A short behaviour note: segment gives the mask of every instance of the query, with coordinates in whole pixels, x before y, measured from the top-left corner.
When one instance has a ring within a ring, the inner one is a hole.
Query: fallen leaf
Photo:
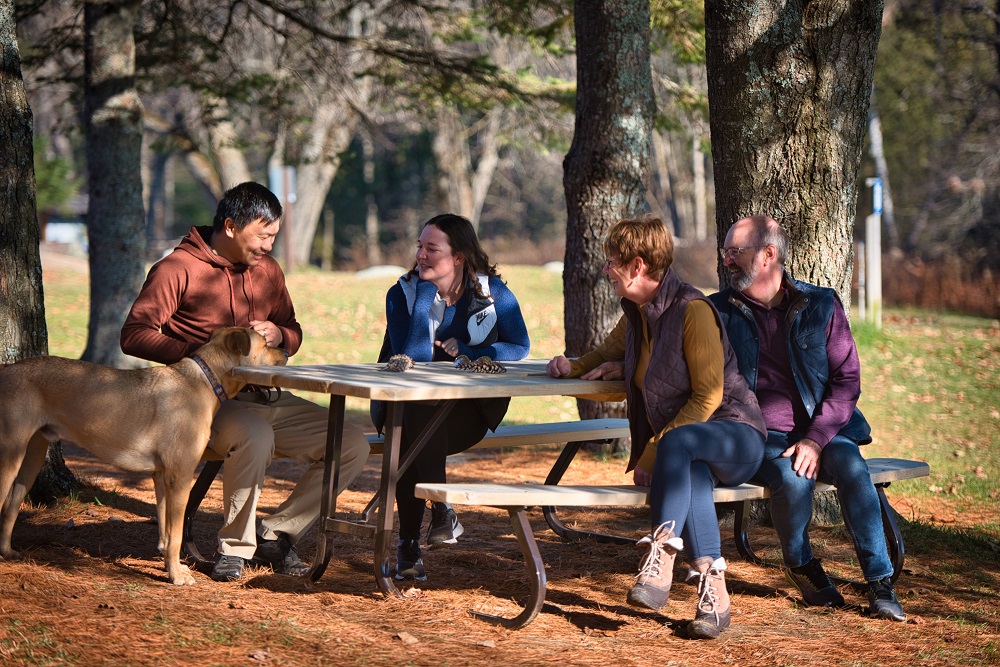
[[[257,650],[248,655],[249,657],[257,661],[262,663],[270,660],[273,657],[267,651],[261,650]]]
[[[485,640],[479,643],[480,646],[482,646],[490,648],[495,648],[496,646],[494,640],[489,639],[491,640]]]
[[[419,643],[419,640],[408,632],[402,631],[393,636],[403,642],[404,644],[409,645]]]

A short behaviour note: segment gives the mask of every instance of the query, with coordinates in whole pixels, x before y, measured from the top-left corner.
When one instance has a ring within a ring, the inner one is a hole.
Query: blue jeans
[[[836,486],[845,525],[853,540],[862,571],[867,582],[891,576],[893,569],[888,554],[882,522],[878,495],[870,479],[868,467],[856,443],[844,436],[835,436],[822,451],[817,480]],[[816,481],[797,475],[792,468],[792,457],[781,457],[782,452],[802,438],[802,434],[768,431],[763,463],[753,481],[770,487],[772,495],[771,506],[772,521],[782,546],[784,564],[789,567],[802,566],[813,559],[807,528],[812,518],[813,497]]]
[[[713,494],[716,484],[737,485],[747,481],[759,467],[764,449],[764,437],[751,426],[730,421],[715,421],[685,425],[668,431],[658,443],[650,491],[650,505],[654,530],[664,522],[675,521],[675,534],[679,533],[684,541],[684,549],[691,560],[706,556],[721,558],[721,541]]]

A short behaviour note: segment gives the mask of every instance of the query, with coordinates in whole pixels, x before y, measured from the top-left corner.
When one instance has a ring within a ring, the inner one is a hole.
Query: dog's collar
[[[223,387],[214,373],[203,359],[196,355],[191,355],[191,359],[197,363],[206,376],[212,387],[220,403],[228,399],[228,397]]]

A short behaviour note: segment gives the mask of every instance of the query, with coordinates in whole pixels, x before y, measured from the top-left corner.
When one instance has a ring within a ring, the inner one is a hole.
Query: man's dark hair
[[[232,219],[238,229],[241,230],[254,221],[263,219],[265,226],[279,220],[282,214],[282,208],[278,199],[267,187],[255,182],[244,182],[226,191],[217,208],[213,223],[213,232],[223,231],[226,219]]]

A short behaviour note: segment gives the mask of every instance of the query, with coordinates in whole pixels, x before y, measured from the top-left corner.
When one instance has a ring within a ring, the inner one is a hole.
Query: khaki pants
[[[257,532],[255,528],[256,510],[266,470],[275,454],[305,463],[309,466],[289,496],[272,514],[261,521],[261,537],[274,540],[280,532],[294,544],[304,535],[318,518],[320,508],[328,418],[328,409],[283,391],[276,402],[262,403],[254,394],[240,393],[235,400],[225,401],[213,420],[210,448],[225,458],[223,468],[224,524],[218,535],[218,553],[249,559],[253,557],[256,547]],[[345,424],[338,493],[347,488],[362,470],[371,450],[363,433],[355,427]]]

